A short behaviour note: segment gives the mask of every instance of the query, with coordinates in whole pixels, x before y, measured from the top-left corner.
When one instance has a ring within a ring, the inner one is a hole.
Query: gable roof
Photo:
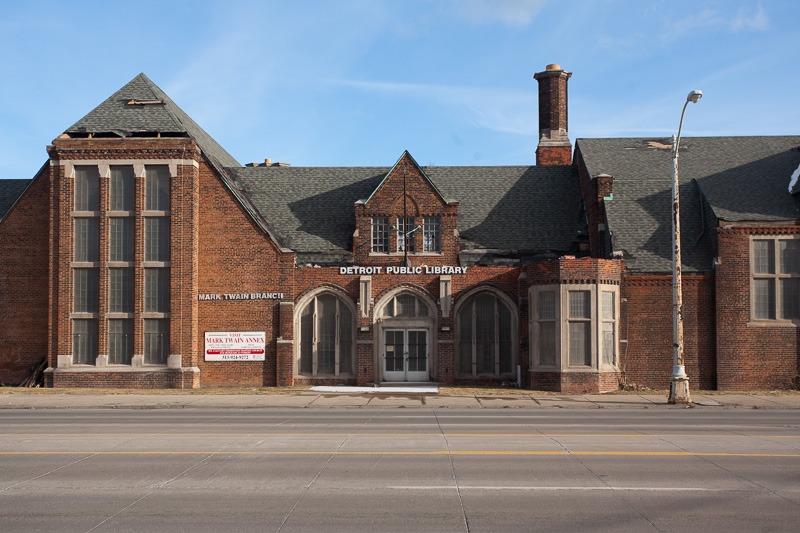
[[[459,200],[458,228],[463,249],[490,249],[518,255],[533,255],[550,252],[566,253],[571,251],[578,235],[585,231],[578,177],[574,167],[558,166],[549,167],[515,166],[511,167],[423,167],[424,172],[444,197]],[[310,258],[317,262],[337,261],[351,252],[355,218],[355,201],[369,196],[385,178],[390,169],[385,167],[290,167],[261,166],[228,169],[251,201],[287,246],[298,252],[298,263]]]
[[[194,139],[205,155],[223,167],[239,166],[238,162],[179,107],[154,83],[145,74],[141,73],[65,131],[69,134],[113,134],[123,137],[147,133],[155,133],[169,135],[185,135]]]
[[[792,171],[800,164],[800,136],[777,136],[769,137],[682,137],[679,164],[681,203],[681,235],[684,271],[710,271],[716,251],[714,233],[716,221],[747,222],[777,222],[800,219],[800,197],[789,194],[787,190]],[[576,141],[576,158],[583,159],[590,176],[609,174],[613,176],[613,199],[605,203],[614,250],[625,251],[627,267],[632,270],[646,272],[670,272],[672,243],[671,214],[672,156],[670,139],[619,138],[614,139],[580,139]]]
[[[448,203],[448,201],[439,190],[436,185],[432,182],[430,178],[411,155],[409,151],[405,150],[395,164],[389,171],[385,173],[384,178],[366,199],[364,203],[369,203],[369,202],[390,176],[404,159],[408,159],[411,163],[420,173],[423,178],[444,204]]]
[[[109,134],[125,137],[157,133],[163,136],[187,136],[195,140],[204,155],[218,173],[224,185],[243,207],[255,222],[272,240],[278,247],[283,248],[271,227],[241,191],[239,186],[225,168],[240,166],[239,162],[234,158],[192,119],[162,90],[144,74],[141,73],[65,131],[66,135]]]
[[[0,220],[2,220],[33,180],[27,179],[4,179],[0,181]]]

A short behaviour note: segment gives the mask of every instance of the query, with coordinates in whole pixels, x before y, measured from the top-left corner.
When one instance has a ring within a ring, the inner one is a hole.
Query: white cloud
[[[734,17],[730,22],[730,28],[737,31],[740,30],[747,30],[764,31],[769,28],[769,19],[762,6],[758,6],[758,11],[754,14],[747,13],[744,9],[740,8]]]
[[[550,0],[456,0],[451,3],[451,12],[460,17],[475,23],[485,24],[498,22],[510,26],[527,26]]]
[[[752,31],[766,31],[769,27],[769,19],[762,6],[758,6],[755,11],[740,8],[733,14],[716,10],[711,8],[705,8],[678,20],[668,20],[665,24],[665,31],[663,36],[668,39],[675,39],[699,30],[718,29],[733,31],[747,30]]]

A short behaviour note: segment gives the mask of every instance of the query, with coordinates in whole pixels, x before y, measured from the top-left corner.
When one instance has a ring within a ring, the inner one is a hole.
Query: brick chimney
[[[546,65],[546,70],[535,74],[534,78],[539,82],[539,142],[536,152],[536,165],[571,165],[572,146],[568,136],[567,87],[568,80],[573,73],[565,71],[557,64]]]

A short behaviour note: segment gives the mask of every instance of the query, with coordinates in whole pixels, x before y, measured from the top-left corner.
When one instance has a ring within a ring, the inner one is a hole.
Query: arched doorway
[[[423,382],[430,381],[433,374],[435,354],[434,345],[435,306],[420,294],[407,289],[400,289],[382,299],[376,307],[378,380],[389,382]]]

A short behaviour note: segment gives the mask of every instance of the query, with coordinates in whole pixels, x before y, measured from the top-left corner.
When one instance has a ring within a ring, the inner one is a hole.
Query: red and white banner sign
[[[205,332],[205,361],[265,361],[266,336],[265,332]]]

